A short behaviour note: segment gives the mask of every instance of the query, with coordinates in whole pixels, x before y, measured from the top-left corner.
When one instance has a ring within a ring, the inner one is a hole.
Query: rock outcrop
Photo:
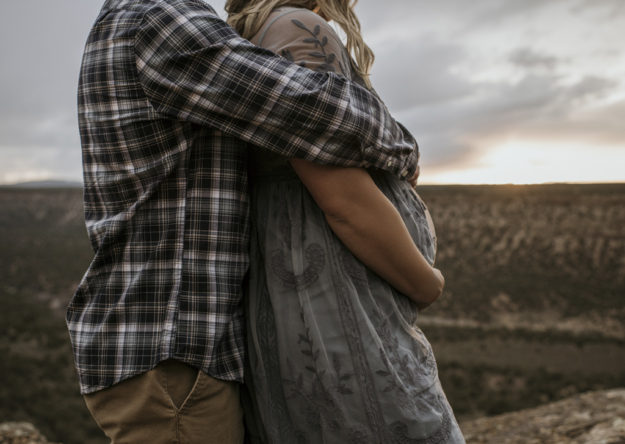
[[[51,444],[32,424],[24,422],[8,422],[0,424],[0,444]]]
[[[625,444],[625,389],[616,389],[585,393],[535,408],[463,422],[461,426],[468,444],[558,444],[562,443],[573,444]]]
[[[625,388],[585,393],[535,408],[463,422],[461,426],[468,444],[625,444]],[[32,424],[20,422],[0,423],[0,444],[51,444]]]

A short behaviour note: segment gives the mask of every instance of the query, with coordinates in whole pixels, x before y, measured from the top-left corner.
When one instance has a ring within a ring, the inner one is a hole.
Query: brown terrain
[[[437,357],[442,383],[470,442],[616,442],[625,419],[621,410],[609,408],[612,399],[622,403],[622,390],[603,391],[625,386],[625,184],[601,185],[557,185],[525,186],[422,186],[419,191],[431,210],[437,229],[439,250],[437,262],[447,280],[445,295],[420,316],[419,323],[432,343]],[[2,380],[11,382],[0,387],[0,422],[30,422],[51,441],[69,443],[105,443],[79,397],[62,312],[92,256],[82,221],[81,189],[48,189],[32,190],[0,189],[0,353],[9,358],[0,361]],[[601,434],[603,429],[618,430],[603,441],[584,440],[588,433]],[[524,409],[525,420],[515,420],[506,413]],[[528,440],[511,440],[512,431],[527,433]],[[566,399],[574,404],[556,404]]]
[[[439,248],[438,265],[447,277],[446,295],[421,317],[420,324],[434,346],[444,386],[459,417],[465,419],[533,406],[584,391],[625,385],[625,185],[557,185],[511,186],[427,187],[419,191],[429,206],[437,226]]]
[[[463,422],[461,426],[468,443],[479,444],[562,444],[567,443],[588,444],[621,444],[625,442],[625,389],[617,389],[584,393],[559,401],[534,408]],[[52,444],[31,423],[0,423],[0,444]]]
[[[477,444],[563,444],[567,443],[584,444],[625,444],[625,388],[584,393],[538,407],[470,421],[461,424],[463,432],[468,443]]]

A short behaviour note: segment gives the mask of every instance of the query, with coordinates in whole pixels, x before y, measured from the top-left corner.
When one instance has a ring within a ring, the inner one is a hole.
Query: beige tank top
[[[345,47],[332,27],[322,18],[317,14],[304,8],[282,7],[273,11],[255,36],[250,39],[255,45],[265,48],[293,62],[313,70],[335,72],[349,78],[353,77],[349,56]]]

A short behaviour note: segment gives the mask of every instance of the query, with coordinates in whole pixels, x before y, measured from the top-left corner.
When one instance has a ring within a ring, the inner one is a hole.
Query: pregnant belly
[[[425,203],[408,182],[399,179],[386,173],[378,172],[374,172],[370,173],[376,184],[396,208],[400,214],[414,242],[429,263],[433,265],[434,263],[437,245],[436,244],[436,232],[431,215]]]
[[[416,191],[413,188],[412,191],[416,198],[423,206],[425,214],[426,222],[432,238],[434,246],[434,250],[436,251],[437,245],[437,240],[435,226],[429,210],[426,205]]]

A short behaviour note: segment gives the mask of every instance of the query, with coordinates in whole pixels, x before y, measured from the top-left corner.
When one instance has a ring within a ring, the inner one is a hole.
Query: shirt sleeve
[[[212,8],[198,0],[161,2],[145,15],[135,37],[136,64],[141,84],[155,111],[166,117],[212,127],[258,146],[287,157],[297,157],[323,164],[373,167],[388,171],[400,177],[411,176],[416,168],[418,148],[413,136],[392,118],[384,105],[377,97],[358,85],[336,74],[313,72],[255,46],[238,36],[234,30],[219,18]]]

